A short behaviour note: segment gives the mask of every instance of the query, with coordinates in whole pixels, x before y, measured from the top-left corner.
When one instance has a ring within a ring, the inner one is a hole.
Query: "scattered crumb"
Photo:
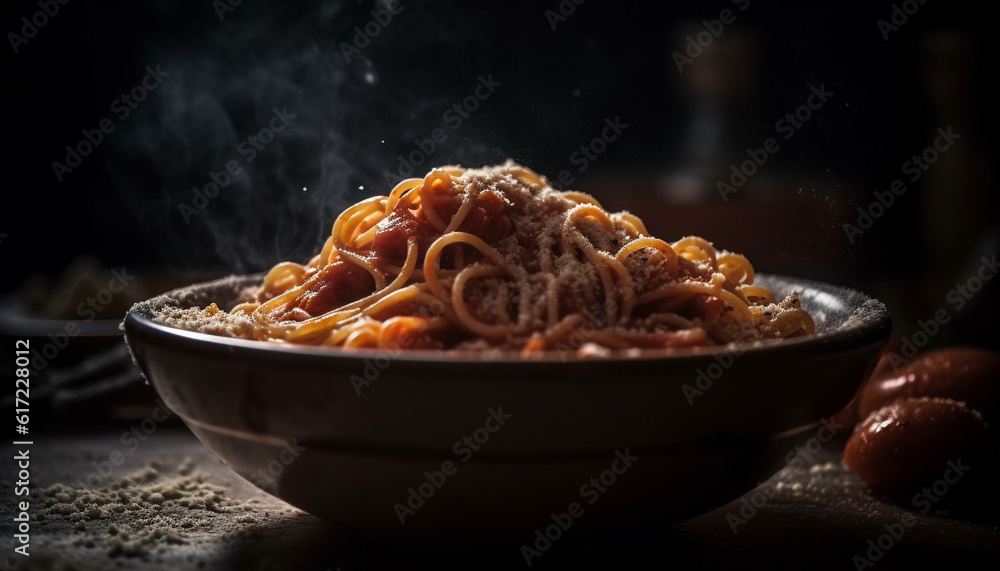
[[[831,473],[840,470],[840,466],[837,464],[832,462],[828,462],[824,464],[818,464],[811,466],[809,472],[810,474]]]
[[[76,485],[56,484],[38,491],[37,500],[42,508],[34,516],[44,526],[68,525],[72,530],[71,545],[89,550],[102,551],[110,558],[138,558],[161,561],[170,546],[188,545],[220,537],[231,542],[239,540],[252,531],[252,525],[265,522],[273,515],[294,513],[290,507],[269,506],[257,499],[242,501],[231,498],[225,488],[209,481],[209,475],[195,471],[195,460],[186,457],[175,474],[165,472],[163,461],[153,461],[146,467],[102,487],[92,488]]]
[[[181,475],[186,476],[191,474],[194,470],[196,466],[194,459],[190,457],[185,457],[179,467],[178,472]]]

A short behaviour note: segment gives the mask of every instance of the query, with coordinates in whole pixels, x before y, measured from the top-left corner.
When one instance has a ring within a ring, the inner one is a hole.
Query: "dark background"
[[[553,179],[570,169],[576,187],[598,195],[609,208],[630,208],[668,241],[693,232],[746,255],[760,271],[821,279],[867,290],[888,302],[903,337],[942,307],[955,318],[930,344],[961,343],[995,346],[996,285],[991,282],[960,311],[945,299],[949,290],[976,274],[980,258],[997,252],[994,108],[985,78],[994,71],[985,15],[954,2],[928,1],[886,40],[876,22],[892,18],[893,2],[780,3],[751,0],[744,12],[733,2],[666,2],[656,5],[589,0],[552,28],[544,13],[560,3],[409,1],[348,64],[341,50],[383,5],[375,2],[324,2],[290,6],[246,0],[222,16],[207,2],[69,2],[14,53],[9,41],[4,49],[6,205],[2,210],[0,252],[6,269],[1,289],[43,298],[81,255],[91,255],[101,267],[126,269],[174,284],[193,269],[209,274],[260,271],[283,259],[305,260],[319,249],[337,213],[356,200],[391,189],[384,176],[438,126],[449,135],[416,169],[416,177],[441,164],[483,165],[511,158]],[[813,85],[835,93],[740,191],[723,201],[714,184],[774,132],[775,121],[804,102]],[[901,174],[901,165],[950,125],[962,138],[852,244],[844,228]],[[107,116],[116,127],[80,165],[58,182],[51,165]],[[737,15],[707,50],[678,72],[671,55],[728,7]],[[179,208],[234,158],[247,169],[187,223]],[[236,152],[240,142],[266,125],[276,107],[297,116],[250,164]],[[600,133],[605,119],[618,117],[629,126],[582,174],[570,155]],[[490,75],[502,85],[454,131],[443,122],[443,112],[473,93],[479,77]],[[170,75],[123,120],[112,109],[113,101],[140,83],[147,67],[158,65]],[[41,10],[35,1],[4,4],[3,31],[21,34],[22,20]]]
[[[999,348],[997,280],[993,278],[958,309],[953,296],[1000,248],[997,217],[995,49],[990,15],[964,3],[943,0],[814,2],[712,1],[625,3],[608,0],[513,2],[409,1],[348,63],[342,51],[385,5],[375,0],[285,3],[245,0],[219,14],[222,1],[173,2],[71,1],[57,10],[15,53],[9,42],[41,10],[39,0],[17,1],[2,6],[5,205],[0,210],[0,341],[7,348],[17,339],[32,340],[31,433],[37,442],[38,482],[73,480],[59,475],[93,465],[89,450],[113,443],[124,428],[149,415],[156,396],[132,363],[116,326],[131,303],[167,289],[219,275],[262,271],[280,260],[306,261],[320,248],[337,214],[357,200],[389,191],[402,161],[439,127],[448,136],[413,169],[416,177],[441,164],[477,166],[513,159],[555,180],[566,170],[575,180],[566,186],[594,193],[610,209],[630,209],[666,241],[695,233],[748,257],[758,271],[817,279],[861,289],[886,302],[893,316],[895,352],[922,335],[928,347],[960,343]],[[735,502],[652,543],[566,561],[636,566],[668,557],[670,566],[831,566],[906,509],[874,499],[851,473],[798,474],[814,495],[800,495],[789,486],[738,539],[722,521]],[[386,560],[385,549],[331,543],[330,526],[315,519],[313,528],[275,526],[241,547],[235,567],[294,561]],[[909,568],[916,563],[968,562],[993,540],[986,524],[929,515],[879,567]],[[722,198],[716,185],[770,136],[781,146],[739,191]],[[901,166],[948,128],[962,136],[916,182],[909,181]],[[61,182],[52,170],[60,160],[106,117],[115,127]],[[800,106],[819,85],[833,94],[788,141],[776,132],[775,122]],[[680,72],[672,58],[728,8],[736,19]],[[237,149],[267,125],[277,107],[296,116],[250,163]],[[899,178],[908,189],[852,241],[844,230]],[[481,76],[501,83],[456,130],[445,122],[445,111],[473,94]],[[149,65],[170,74],[122,120],[114,102],[141,83]],[[180,211],[234,159],[244,169],[195,215]],[[575,158],[615,117],[629,127],[581,172]],[[173,416],[156,442],[130,461],[137,463],[168,448],[170,430],[204,458],[208,453]],[[79,303],[107,291],[112,272],[138,276],[97,311]],[[877,25],[905,7],[916,11],[886,39]],[[545,10],[574,9],[553,30]],[[0,371],[13,372],[13,350],[0,354]],[[943,311],[949,320],[929,336],[927,326]],[[410,552],[398,552],[400,561],[421,566]],[[12,389],[0,401],[4,411],[13,407]],[[70,340],[69,326],[89,329]],[[839,447],[822,458],[839,463]],[[218,466],[223,483],[237,478]]]

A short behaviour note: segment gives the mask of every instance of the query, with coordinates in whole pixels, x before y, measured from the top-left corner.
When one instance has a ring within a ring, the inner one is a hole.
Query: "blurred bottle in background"
[[[916,45],[925,105],[927,109],[925,129],[929,134],[937,129],[950,130],[959,137],[946,151],[940,152],[918,182],[922,202],[921,225],[926,252],[926,266],[919,281],[924,317],[942,307],[956,316],[945,337],[955,342],[995,345],[997,336],[985,316],[997,316],[997,287],[992,278],[997,272],[989,266],[1000,248],[996,219],[996,200],[990,193],[996,179],[990,168],[990,146],[985,129],[977,64],[978,36],[965,30],[946,28],[926,32]]]

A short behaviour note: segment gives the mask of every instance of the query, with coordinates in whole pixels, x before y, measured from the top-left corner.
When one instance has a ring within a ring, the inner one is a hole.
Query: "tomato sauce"
[[[303,310],[312,316],[320,315],[367,296],[375,291],[375,280],[367,270],[353,263],[340,259],[321,268],[304,293],[291,302],[287,308],[286,312],[296,308]]]

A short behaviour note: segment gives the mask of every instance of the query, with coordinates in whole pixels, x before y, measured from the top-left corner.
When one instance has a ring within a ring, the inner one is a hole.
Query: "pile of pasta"
[[[743,255],[719,250],[702,237],[688,236],[671,243],[650,235],[641,219],[628,212],[607,212],[596,199],[584,193],[554,190],[546,178],[510,161],[503,165],[476,169],[449,166],[433,169],[424,177],[401,181],[386,196],[375,196],[351,206],[338,217],[321,251],[307,263],[283,262],[270,269],[253,298],[228,311],[250,322],[250,337],[270,341],[356,348],[411,349],[497,349],[533,353],[556,350],[597,351],[698,346],[809,335],[816,327],[794,293],[778,301],[770,290],[754,284],[754,268]]]

